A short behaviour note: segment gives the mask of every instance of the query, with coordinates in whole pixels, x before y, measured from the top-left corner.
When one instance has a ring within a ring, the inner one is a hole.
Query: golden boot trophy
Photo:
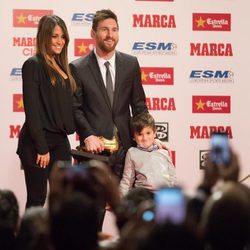
[[[112,139],[108,139],[102,136],[97,137],[103,142],[104,146],[104,151],[107,152],[111,154],[115,153],[118,149],[119,148],[119,144],[117,136],[113,136],[113,138]],[[86,151],[86,150],[85,146],[77,146],[76,149],[80,151]]]

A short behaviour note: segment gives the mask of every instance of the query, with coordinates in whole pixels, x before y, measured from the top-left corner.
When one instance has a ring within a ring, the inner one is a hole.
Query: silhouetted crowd
[[[187,195],[182,187],[162,187],[155,192],[142,188],[132,188],[124,197],[119,194],[119,183],[105,163],[93,160],[73,165],[66,162],[57,162],[51,174],[51,186],[48,199],[48,204],[45,208],[40,206],[28,208],[22,217],[19,213],[19,206],[15,194],[9,190],[0,190],[0,250],[92,250],[103,249],[126,250],[157,250],[161,249],[172,250],[182,249],[193,250],[250,250],[250,188],[239,182],[239,173],[240,169],[237,157],[233,152],[231,162],[226,166],[214,164],[208,159],[202,180],[193,195]],[[116,219],[116,224],[119,231],[119,238],[101,231],[103,220],[104,209],[112,211]]]

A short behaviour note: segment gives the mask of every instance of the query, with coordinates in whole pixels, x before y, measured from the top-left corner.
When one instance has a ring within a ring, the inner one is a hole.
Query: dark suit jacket
[[[109,138],[112,136],[113,128],[113,123],[117,128],[120,139],[125,149],[128,149],[132,144],[132,140],[130,132],[129,122],[131,116],[130,109],[131,107],[132,116],[142,112],[148,112],[148,111],[145,101],[145,95],[141,81],[141,74],[139,64],[136,57],[120,52],[116,52],[115,63],[116,63],[115,84],[113,107],[111,107],[96,57],[93,51],[87,55],[72,62],[70,65],[77,84],[77,89],[73,103],[74,109],[74,116],[78,133],[82,144],[85,138],[91,135],[102,136]]]

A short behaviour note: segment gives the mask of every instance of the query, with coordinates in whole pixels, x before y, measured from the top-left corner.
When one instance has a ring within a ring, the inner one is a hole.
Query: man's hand
[[[87,137],[84,142],[85,144],[86,149],[88,152],[95,153],[100,153],[104,150],[104,146],[103,142],[96,136],[92,135],[88,137]]]
[[[202,185],[210,189],[216,184],[218,180],[229,181],[233,181],[237,182],[239,174],[240,168],[237,155],[233,152],[231,152],[231,160],[229,164],[227,165],[217,165],[214,163],[208,158],[207,165],[205,169]]]
[[[230,163],[226,166],[222,165],[223,166],[218,166],[219,170],[219,174],[222,180],[223,179],[225,181],[233,181],[237,182],[238,180],[240,169],[240,167],[237,155],[233,152],[231,152],[231,159]]]

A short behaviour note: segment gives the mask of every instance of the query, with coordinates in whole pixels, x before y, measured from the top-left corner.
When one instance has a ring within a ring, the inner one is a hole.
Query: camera
[[[214,163],[218,165],[223,165],[227,166],[230,162],[231,154],[230,152],[230,148],[228,136],[226,133],[213,133],[211,136],[211,142],[210,140],[211,147],[210,160]]]
[[[181,224],[184,222],[186,215],[186,199],[184,194],[181,188],[177,187],[163,187],[155,193],[155,221],[157,224],[161,224],[167,222],[169,222],[173,224]]]

